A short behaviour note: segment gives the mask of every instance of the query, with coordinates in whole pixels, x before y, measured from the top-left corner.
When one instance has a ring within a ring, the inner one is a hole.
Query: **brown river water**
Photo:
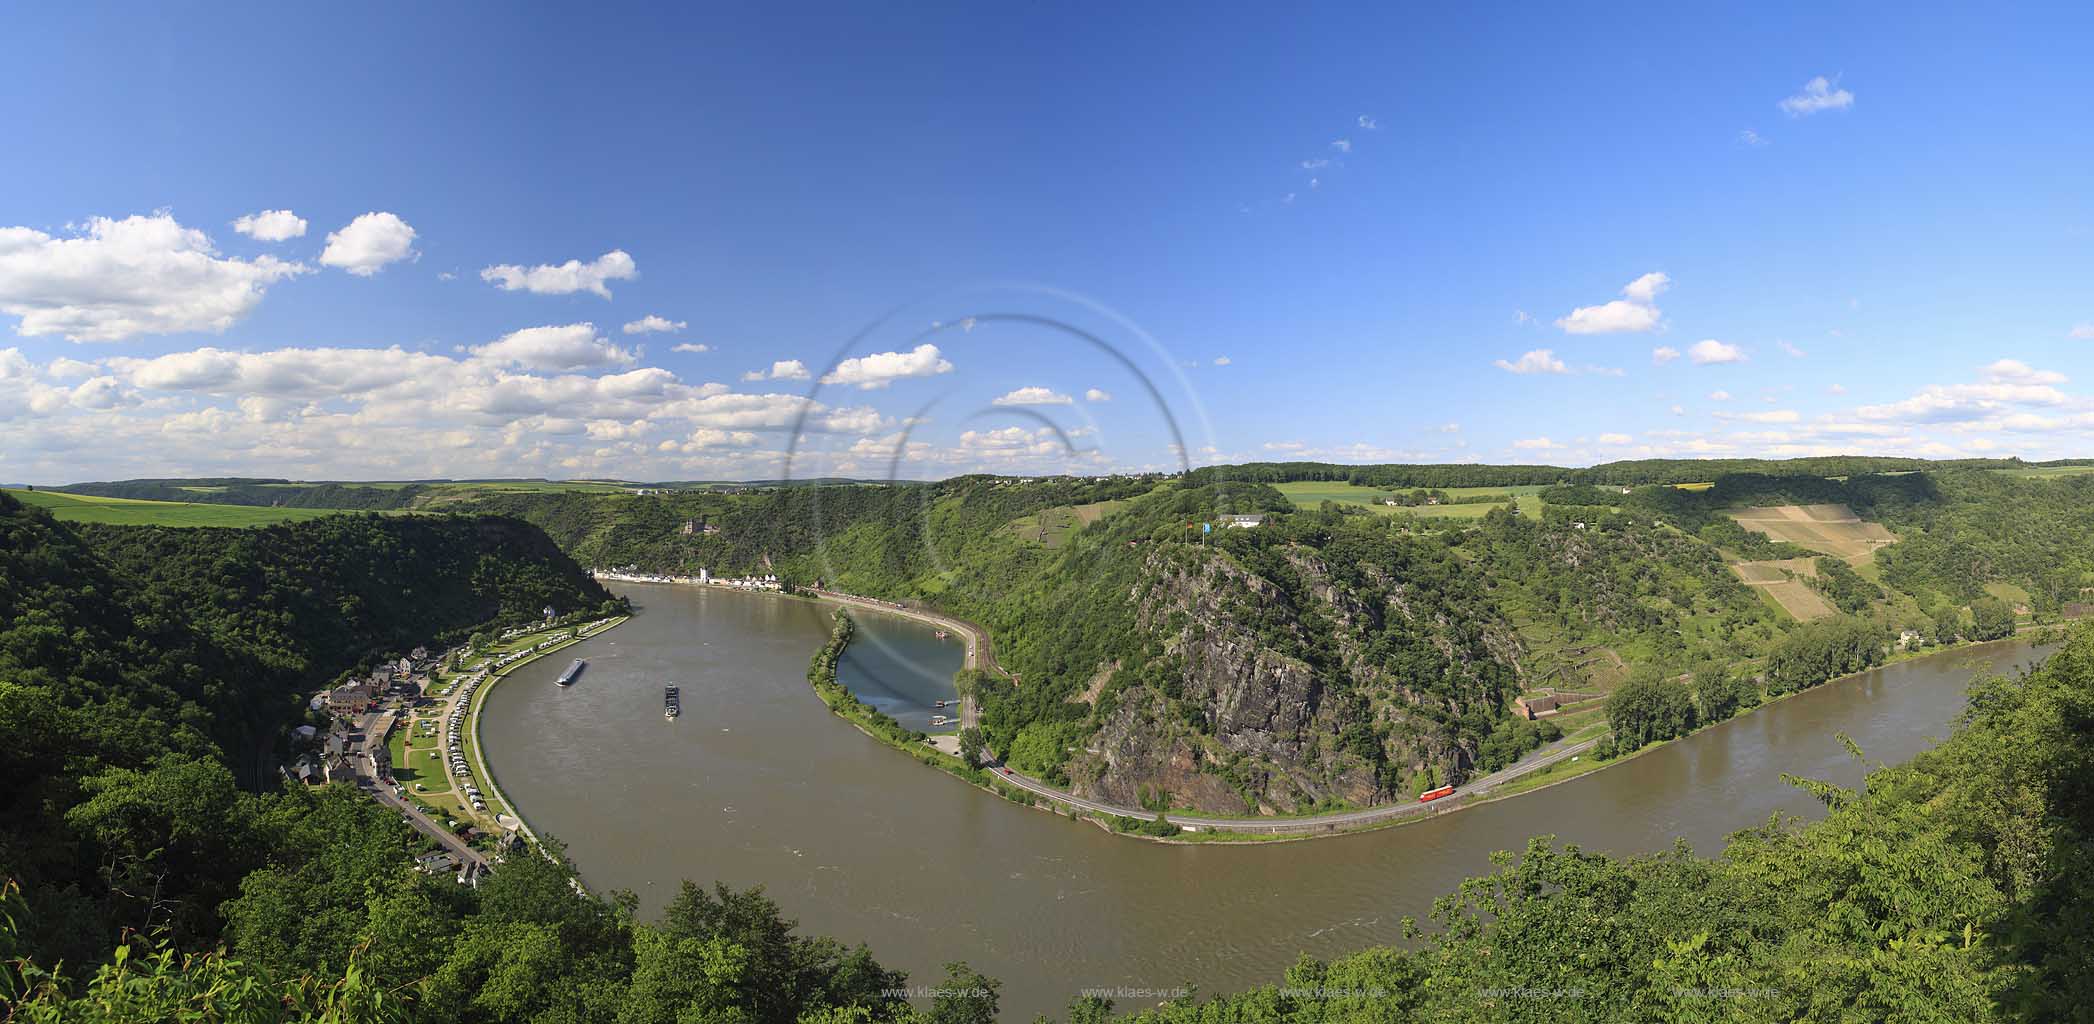
[[[1704,855],[1720,852],[1725,835],[1780,813],[1815,816],[1816,802],[1780,781],[1782,772],[1856,785],[1863,771],[1833,736],[1849,734],[1873,763],[1903,761],[1947,734],[1974,672],[2034,664],[2041,650],[2015,640],[1895,665],[1812,690],[1608,769],[1522,796],[1375,832],[1297,842],[1163,846],[1004,802],[877,743],[827,711],[804,681],[809,659],[827,636],[830,608],[797,598],[668,585],[614,584],[641,612],[629,622],[570,650],[590,666],[571,688],[553,684],[569,653],[525,666],[490,693],[481,724],[491,771],[537,831],[563,840],[592,888],[636,891],[644,919],[674,894],[680,879],[763,887],[805,931],[868,944],[883,963],[909,971],[913,985],[934,986],[946,961],[962,960],[1003,981],[1002,1017],[1018,1021],[1061,1010],[1085,989],[1228,991],[1274,981],[1303,952],[1326,958],[1398,940],[1403,916],[1425,917],[1433,899],[1489,868],[1491,851],[1520,849],[1533,834],[1623,855],[1661,850],[1681,836]],[[860,629],[838,675],[875,706],[921,728],[961,662],[960,641],[898,617],[859,614]],[[682,718],[663,719],[662,686],[681,686]],[[1123,1011],[1154,1001],[1122,993]]]

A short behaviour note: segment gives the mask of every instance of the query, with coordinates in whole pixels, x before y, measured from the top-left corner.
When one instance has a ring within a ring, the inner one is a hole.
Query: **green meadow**
[[[1503,505],[1502,501],[1465,503],[1430,506],[1394,507],[1380,504],[1383,498],[1413,489],[1409,488],[1377,488],[1332,481],[1290,481],[1273,485],[1298,508],[1312,509],[1324,501],[1363,506],[1384,514],[1406,513],[1422,516],[1458,518],[1478,518]],[[1542,504],[1537,496],[1543,485],[1519,485],[1517,486],[1439,488],[1448,497],[1457,499],[1484,496],[1517,499],[1523,514],[1537,514]]]
[[[177,527],[248,527],[311,519],[340,513],[330,509],[283,508],[142,500],[79,495],[39,490],[10,490],[6,492],[26,505],[47,509],[60,521],[132,525],[153,525]]]

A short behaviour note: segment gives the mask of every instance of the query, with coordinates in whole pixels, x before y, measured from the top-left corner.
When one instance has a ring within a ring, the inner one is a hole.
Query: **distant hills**
[[[1348,464],[1316,462],[1266,462],[1201,467],[1192,471],[1193,478],[1270,483],[1310,480],[1344,481],[1367,486],[1398,487],[1520,486],[1574,483],[1625,485],[1702,482],[1737,473],[1830,477],[1937,469],[1970,468],[2034,471],[2094,466],[2094,457],[2033,462],[2018,458],[1937,460],[1882,456],[1845,455],[1783,459],[1662,459],[1624,460],[1583,467],[1530,464],[1443,463]],[[261,477],[143,478],[44,485],[44,489],[102,496],[244,504],[257,502],[233,500],[261,488],[307,492],[322,489],[397,491],[410,488],[457,490],[530,491],[704,490],[939,482],[827,476],[797,479],[639,481],[610,478],[424,478],[389,481],[301,480]],[[1069,479],[1068,474],[1051,474],[1028,479]],[[26,489],[28,484],[8,484],[8,489]]]

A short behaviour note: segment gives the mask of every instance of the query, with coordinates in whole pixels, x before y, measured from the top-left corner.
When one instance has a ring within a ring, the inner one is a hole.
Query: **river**
[[[831,608],[785,596],[666,585],[614,584],[641,612],[624,625],[573,649],[591,665],[572,688],[554,686],[565,656],[524,666],[489,694],[480,727],[492,773],[537,831],[563,840],[592,888],[636,891],[645,917],[673,896],[680,879],[764,887],[804,931],[869,944],[883,963],[909,971],[913,984],[934,985],[945,962],[962,959],[1002,981],[1005,1020],[1061,1011],[1083,988],[1232,990],[1274,981],[1303,951],[1324,958],[1398,940],[1403,916],[1425,917],[1433,899],[1489,867],[1491,851],[1520,849],[1536,833],[1612,853],[1656,852],[1682,837],[1703,854],[1719,853],[1725,835],[1780,814],[1816,815],[1816,802],[1780,781],[1782,772],[1857,785],[1863,770],[1833,736],[1844,731],[1874,763],[1904,761],[1947,734],[1975,665],[2005,669],[2037,660],[2038,649],[2015,641],[1899,664],[1812,690],[1608,769],[1530,794],[1376,832],[1279,844],[1166,845],[1137,841],[994,798],[877,743],[827,712],[804,682],[809,659],[826,637]],[[876,706],[920,728],[961,662],[960,638],[938,641],[924,625],[890,616],[859,614],[860,630],[838,676]],[[681,685],[683,718],[662,718],[661,686]]]

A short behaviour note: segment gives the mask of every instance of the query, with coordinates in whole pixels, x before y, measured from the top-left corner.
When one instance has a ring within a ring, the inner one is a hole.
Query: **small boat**
[[[930,720],[930,724],[934,726],[942,726],[948,724],[948,717],[941,715],[933,715]]]
[[[934,702],[934,706],[938,708],[943,708],[947,706],[948,700],[940,699]]]
[[[941,640],[948,638],[949,634],[946,630],[939,629],[941,630],[936,630],[934,634],[936,638]]]
[[[557,685],[565,687],[572,684],[586,666],[587,662],[581,659],[576,659],[555,680]]]
[[[665,706],[664,715],[666,719],[674,719],[680,715],[680,705],[679,688],[675,686],[667,686],[665,690]]]

